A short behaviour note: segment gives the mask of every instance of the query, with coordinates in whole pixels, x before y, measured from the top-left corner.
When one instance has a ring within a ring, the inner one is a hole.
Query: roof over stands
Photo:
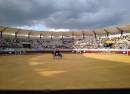
[[[4,28],[6,29],[2,31],[3,38],[4,37],[15,37],[16,33],[18,30],[19,29],[11,28]]]
[[[63,37],[73,37],[71,36],[77,37],[86,36],[103,35],[116,34],[120,34],[125,32],[126,33],[130,33],[130,25],[125,25],[127,26],[122,26],[116,27],[116,26],[114,27],[104,28],[91,30],[89,29],[73,30],[61,32],[44,31],[40,31],[28,30],[13,28],[9,27],[0,26],[0,29],[1,37],[11,37],[15,38],[13,37],[22,38],[32,38],[30,39],[41,38],[56,37],[56,38]]]
[[[96,29],[94,32],[98,35],[106,35],[108,33],[104,30],[106,29]]]
[[[28,38],[29,37],[29,33],[32,31],[26,30],[19,30],[17,33],[17,37],[20,38]]]

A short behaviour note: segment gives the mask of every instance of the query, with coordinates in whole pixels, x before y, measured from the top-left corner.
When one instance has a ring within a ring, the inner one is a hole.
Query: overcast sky
[[[52,29],[86,29],[107,27],[116,25],[120,25],[129,24],[130,22],[130,0],[0,0],[0,25],[11,26],[15,27],[19,27],[27,29],[41,30]]]

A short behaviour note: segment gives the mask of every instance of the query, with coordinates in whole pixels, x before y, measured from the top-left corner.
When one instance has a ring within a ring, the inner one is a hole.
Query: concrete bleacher
[[[22,30],[14,28],[6,27],[0,27],[0,51],[6,52],[10,51],[9,52],[21,51],[21,49],[24,49],[24,51],[29,52],[51,51],[55,48],[59,48],[62,51],[84,51],[91,51],[95,52],[100,51],[101,48],[103,51],[107,51],[105,49],[110,50],[112,49],[121,51],[125,49],[130,49],[130,25],[127,26],[123,27],[117,27],[101,29],[89,30],[79,30],[63,32],[45,32],[47,31],[42,32],[27,30]],[[111,44],[112,45],[107,45],[107,44]]]

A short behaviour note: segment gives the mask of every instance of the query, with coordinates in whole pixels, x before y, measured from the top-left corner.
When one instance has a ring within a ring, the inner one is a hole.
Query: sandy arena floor
[[[63,54],[63,59],[61,60],[53,60],[52,55],[50,54],[35,54],[37,55],[32,55],[4,56],[0,56],[0,89],[78,89],[99,88],[130,88],[130,56],[118,55],[114,55],[94,54],[83,54],[85,55],[79,54]]]

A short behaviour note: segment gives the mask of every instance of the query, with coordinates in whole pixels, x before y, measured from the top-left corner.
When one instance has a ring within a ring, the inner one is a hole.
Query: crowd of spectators
[[[10,49],[8,48],[17,49],[25,48],[32,49],[42,50],[49,49],[59,48],[62,49],[99,49],[104,48],[121,49],[130,49],[130,35],[122,35],[124,36],[112,37],[101,37],[97,36],[99,37],[88,36],[81,39],[66,38],[62,39],[18,39],[4,38],[0,39],[0,49]],[[110,44],[112,45],[109,45]]]

